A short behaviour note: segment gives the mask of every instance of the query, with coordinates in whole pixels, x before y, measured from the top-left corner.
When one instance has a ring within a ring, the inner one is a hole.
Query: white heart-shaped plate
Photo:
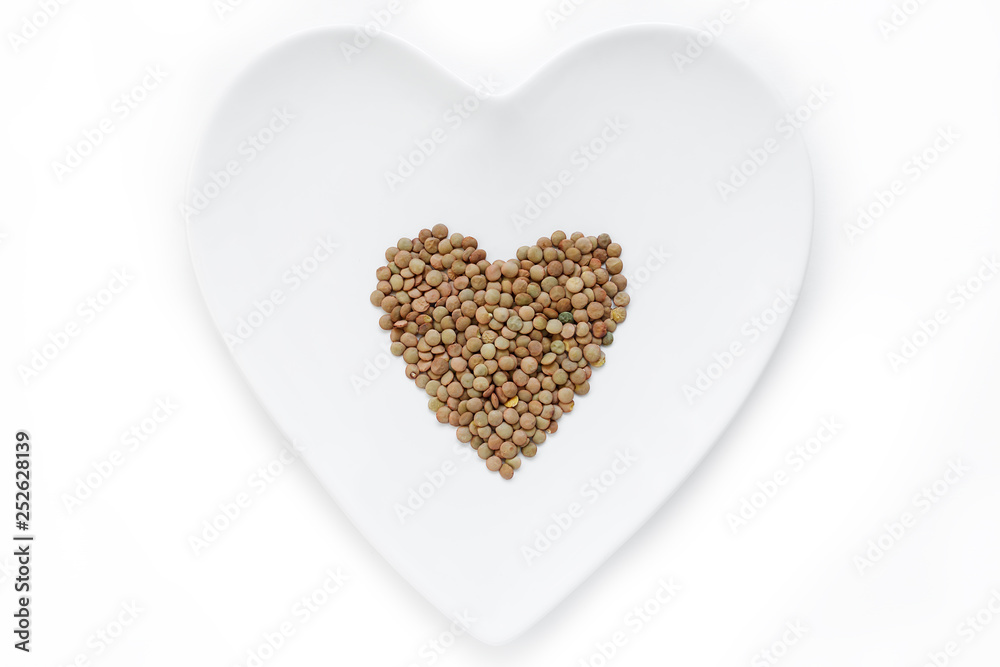
[[[804,144],[782,119],[787,111],[758,77],[723,48],[711,47],[681,71],[674,60],[695,32],[671,26],[637,26],[605,33],[556,58],[528,82],[498,95],[495,82],[463,83],[408,44],[384,35],[353,51],[354,29],[326,29],[293,37],[253,64],[223,97],[195,158],[185,210],[194,265],[210,312],[265,409],[357,527],[398,571],[445,614],[475,619],[468,632],[487,643],[505,643],[531,626],[591,574],[667,500],[710,449],[754,387],[780,337],[805,271],[812,225],[812,176]],[[438,222],[478,239],[491,261],[556,230],[608,233],[621,244],[632,303],[591,389],[509,483],[499,477],[426,408],[427,396],[405,377],[369,300],[386,247]],[[724,197],[719,182],[737,184]]]

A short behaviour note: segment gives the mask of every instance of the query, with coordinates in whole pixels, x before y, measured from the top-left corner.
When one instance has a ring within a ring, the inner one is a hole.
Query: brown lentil
[[[620,246],[605,233],[595,237],[557,231],[517,250],[515,259],[490,262],[474,237],[450,233],[445,225],[437,224],[411,239],[403,238],[385,251],[386,264],[375,271],[376,289],[369,294],[372,305],[382,311],[378,327],[390,333],[390,352],[405,361],[405,372],[429,397],[428,406],[440,423],[455,427],[458,440],[471,446],[491,470],[510,480],[525,458],[536,456],[538,446],[558,430],[558,419],[573,409],[576,397],[589,393],[592,370],[606,363],[603,347],[612,344],[617,325],[625,321],[629,303]]]

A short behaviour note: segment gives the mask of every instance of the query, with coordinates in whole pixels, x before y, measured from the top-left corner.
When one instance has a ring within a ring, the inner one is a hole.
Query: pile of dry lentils
[[[524,457],[533,457],[548,435],[556,432],[558,419],[573,409],[575,396],[589,393],[592,370],[606,363],[602,346],[611,345],[617,325],[625,321],[628,300],[620,246],[605,233],[596,237],[558,231],[530,246],[519,247],[514,260],[490,262],[474,237],[452,234],[441,223],[411,239],[404,238],[384,253],[388,264],[376,270],[377,285],[370,302],[384,311],[378,324],[391,335],[391,352],[406,362],[405,374],[429,395],[428,405],[440,422],[457,428],[457,439],[474,447],[489,469],[510,480]]]

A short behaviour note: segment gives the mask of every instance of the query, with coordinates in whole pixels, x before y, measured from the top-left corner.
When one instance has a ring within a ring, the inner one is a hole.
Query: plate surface
[[[187,212],[193,263],[209,309],[260,402],[357,527],[405,578],[446,615],[471,618],[470,634],[488,643],[505,643],[525,631],[589,576],[667,500],[709,450],[751,391],[780,338],[806,266],[812,223],[812,177],[805,146],[780,122],[788,111],[749,68],[715,45],[680,72],[674,59],[695,32],[671,26],[638,26],[606,33],[556,58],[529,81],[499,95],[495,81],[464,83],[397,38],[381,36],[347,59],[343,45],[354,41],[354,29],[327,29],[293,37],[253,64],[224,96],[207,130],[192,169]],[[425,394],[403,375],[403,361],[388,355],[389,340],[368,300],[386,247],[438,222],[477,238],[491,259],[513,257],[516,249],[558,229],[609,234],[622,245],[632,302],[590,390],[510,483],[500,479],[427,410]],[[725,198],[718,188],[736,169],[752,174]]]

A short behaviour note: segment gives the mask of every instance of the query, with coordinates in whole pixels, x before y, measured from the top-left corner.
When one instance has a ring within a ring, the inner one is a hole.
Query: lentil
[[[403,238],[385,251],[386,264],[375,271],[376,289],[370,293],[370,303],[381,311],[378,327],[390,333],[390,352],[405,361],[405,373],[429,396],[428,405],[438,422],[454,427],[459,441],[470,445],[491,470],[510,480],[525,458],[535,457],[539,445],[558,429],[557,421],[574,407],[576,397],[589,393],[592,370],[607,362],[603,347],[612,344],[616,327],[626,320],[627,295],[621,246],[604,233],[596,237],[558,231],[516,251],[516,259],[490,262],[475,238],[450,233],[445,225],[437,224],[411,239]]]

